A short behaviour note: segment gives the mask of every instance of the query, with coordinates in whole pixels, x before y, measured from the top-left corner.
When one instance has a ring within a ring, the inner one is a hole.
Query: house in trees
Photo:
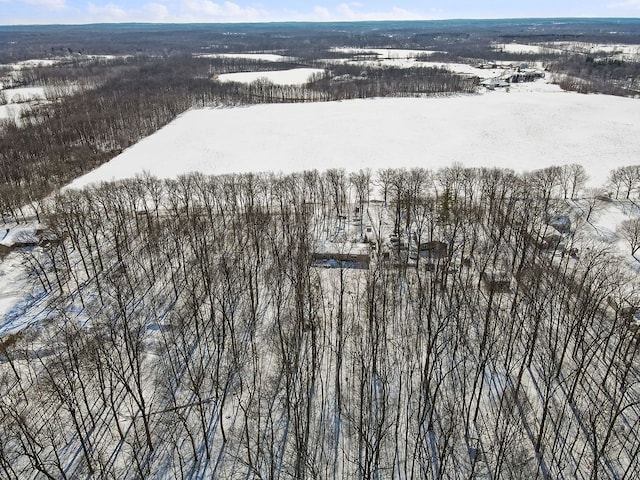
[[[542,237],[539,244],[541,249],[545,250],[560,251],[560,252],[565,250],[567,245],[565,238],[561,235],[557,233],[551,233]]]
[[[570,240],[570,233],[571,223],[567,216],[558,216],[549,220],[546,225],[542,226],[540,231],[534,232],[528,236],[530,242],[540,250],[554,252],[562,252],[566,250]]]
[[[608,304],[615,310],[616,314],[622,321],[628,325],[636,324],[640,326],[640,307],[638,303],[625,299],[618,301],[611,297],[607,297]]]
[[[33,225],[29,226],[20,226],[8,229],[4,232],[0,234],[0,252],[7,252],[16,248],[37,246],[47,242],[53,241],[55,237],[52,233],[46,232],[38,225],[36,226]]]
[[[508,270],[504,269],[486,269],[482,274],[482,279],[486,287],[491,290],[496,291],[507,291],[510,289],[511,281],[511,274]]]
[[[566,235],[570,234],[571,230],[571,223],[570,218],[566,215],[553,215],[548,220],[547,224],[557,231],[560,235]]]
[[[427,258],[431,260],[435,260],[447,258],[449,255],[449,249],[447,244],[443,242],[439,241],[431,241],[429,242],[420,243],[418,250],[421,257]]]
[[[312,264],[317,267],[334,268],[369,269],[371,258],[371,247],[369,243],[335,242],[318,243],[312,253]]]

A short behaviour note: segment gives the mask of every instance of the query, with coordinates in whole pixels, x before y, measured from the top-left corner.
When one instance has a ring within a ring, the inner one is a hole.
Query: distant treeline
[[[640,43],[639,19],[615,19],[530,19],[360,22],[311,23],[225,24],[190,24],[185,25],[129,24],[22,26],[0,26],[0,64],[32,58],[79,54],[123,54],[170,55],[199,52],[250,51],[276,50],[307,58],[322,58],[328,48],[339,46],[394,48],[419,48],[456,53],[457,45],[470,46],[478,44],[518,42],[578,41],[600,43]]]
[[[577,91],[581,93],[599,93],[623,96],[633,96],[640,95],[640,62],[635,62],[609,58],[596,58],[592,56],[573,55],[561,57],[557,60],[548,64],[547,68],[557,76],[559,85],[566,90]]]

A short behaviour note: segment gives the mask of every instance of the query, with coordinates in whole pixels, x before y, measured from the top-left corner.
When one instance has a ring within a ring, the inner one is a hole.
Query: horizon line
[[[210,21],[199,22],[187,21],[146,22],[142,21],[71,23],[28,23],[0,24],[0,28],[9,27],[72,27],[102,25],[133,25],[150,26],[173,25],[264,25],[287,24],[334,24],[409,23],[440,22],[471,21],[492,21],[537,20],[551,21],[556,20],[611,20],[640,21],[640,16],[558,16],[538,16],[532,17],[525,16],[521,17],[465,17],[445,18],[399,19],[351,20],[281,20],[259,21],[226,21],[222,22]]]

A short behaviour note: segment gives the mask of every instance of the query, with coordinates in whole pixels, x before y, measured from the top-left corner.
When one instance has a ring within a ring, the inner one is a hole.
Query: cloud
[[[149,2],[137,8],[127,8],[118,4],[110,3],[97,5],[93,3],[89,3],[86,9],[87,20],[91,22],[169,22],[177,21],[167,6],[161,3],[155,2]]]
[[[25,4],[33,6],[50,10],[61,10],[67,8],[66,0],[22,0]]]
[[[271,19],[268,11],[258,8],[241,6],[235,3],[227,1],[222,3],[216,3],[210,0],[184,0],[182,3],[182,10],[185,21],[220,21],[224,22],[229,21],[263,21]]]
[[[330,20],[331,18],[331,13],[326,7],[316,6],[313,9],[312,13],[313,17],[317,18],[319,20]]]
[[[386,20],[402,20],[425,19],[424,15],[397,7],[387,7],[378,11],[367,11],[365,5],[357,0],[330,6],[320,4],[312,7],[308,10],[268,9],[259,4],[236,3],[232,1],[200,0],[149,0],[146,4],[133,6],[125,0],[108,0],[104,3],[96,0],[87,4],[78,19],[86,23],[121,22],[174,22],[178,23],[199,22],[258,22],[281,21],[349,21]],[[51,8],[62,8],[68,0],[17,0]]]
[[[145,12],[147,16],[150,20],[159,21],[170,19],[170,14],[169,10],[165,5],[158,3],[149,3],[143,6],[143,12]]]
[[[341,3],[334,8],[330,8],[325,6],[315,6],[310,13],[300,13],[296,14],[294,20],[329,21],[355,21],[388,20],[409,20],[426,19],[425,15],[414,12],[394,6],[387,10],[379,11],[362,11],[363,4],[359,2],[351,2],[349,3]]]
[[[101,22],[118,22],[130,20],[130,16],[131,12],[129,12],[125,9],[117,5],[111,3],[99,6],[89,2],[87,9],[87,13],[93,18]]]
[[[609,4],[608,7],[614,9],[627,9],[640,10],[640,0],[628,0],[626,1],[617,3]]]

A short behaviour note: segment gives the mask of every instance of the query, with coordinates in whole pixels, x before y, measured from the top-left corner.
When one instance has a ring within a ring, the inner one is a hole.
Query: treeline
[[[252,51],[276,51],[307,58],[321,58],[323,50],[342,46],[392,48],[429,49],[455,52],[458,44],[488,43],[492,41],[503,43],[517,42],[578,41],[597,43],[640,43],[637,19],[564,19],[561,23],[553,19],[499,19],[495,20],[462,20],[395,22],[352,22],[233,24],[193,24],[189,25],[125,24],[34,26],[0,26],[0,65],[26,59],[87,54],[179,55],[197,52]],[[492,59],[483,55],[479,58]]]
[[[311,83],[311,87],[328,92],[329,96],[334,99],[365,98],[377,96],[406,96],[463,93],[472,93],[476,91],[475,81],[442,68],[411,68],[385,67],[381,68],[352,65],[332,65],[329,69],[329,75],[323,76]]]
[[[557,83],[564,89],[581,93],[598,93],[622,96],[636,96],[640,94],[640,61],[630,61],[608,58],[596,58],[592,56],[578,55],[566,55],[548,64],[546,69],[556,74]]]
[[[152,133],[195,103],[195,93],[202,90],[206,79],[199,80],[183,75],[177,65],[185,66],[179,59],[134,59],[123,68],[116,66],[117,74],[89,88],[83,88],[75,95],[64,97],[54,102],[26,110],[18,123],[6,120],[0,126],[0,200],[2,212],[13,216],[16,208],[39,199],[84,173],[98,166],[141,138]]]
[[[2,341],[0,396],[0,470],[6,479],[101,477],[134,478],[468,478],[479,475],[494,478],[635,478],[638,474],[638,344],[622,310],[611,309],[627,300],[629,279],[604,246],[593,244],[576,255],[554,255],[538,246],[537,239],[549,232],[548,217],[558,212],[564,197],[581,183],[580,169],[549,168],[521,175],[506,170],[453,167],[437,171],[392,169],[348,174],[341,169],[288,175],[253,174],[210,177],[195,174],[164,182],[149,176],[57,194],[43,203],[44,221],[59,240],[24,257],[46,297],[47,322]],[[369,270],[313,268],[315,245],[332,239],[337,250],[359,238],[359,227],[339,229],[354,212],[376,231]],[[448,247],[439,257],[396,266],[385,259],[387,231],[418,243],[440,241]],[[381,193],[387,205],[369,201],[374,188]]]
[[[191,107],[234,105],[262,103],[324,101],[381,96],[393,96],[474,91],[473,83],[449,72],[433,69],[411,71],[392,69],[381,70],[367,69],[365,78],[347,78],[339,83],[321,79],[304,86],[283,86],[260,82],[249,84],[215,82],[211,79],[222,73],[288,68],[295,64],[220,58],[193,58],[189,56],[158,59],[139,57],[118,60],[107,66],[89,64],[82,82],[82,65],[74,66],[69,70],[64,66],[35,69],[27,81],[31,83],[44,82],[51,84],[70,79],[78,86],[78,93],[25,111],[18,123],[6,120],[0,124],[0,208],[4,214],[19,218],[16,212],[20,207],[41,198],[75,178],[107,161],[124,149],[157,130]],[[338,71],[353,72],[352,68],[336,67]]]

